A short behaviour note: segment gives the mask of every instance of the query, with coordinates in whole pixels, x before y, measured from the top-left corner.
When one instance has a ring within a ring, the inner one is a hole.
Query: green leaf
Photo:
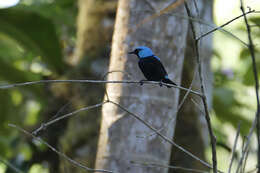
[[[250,53],[248,49],[246,48],[247,49],[242,49],[242,52],[241,50],[239,58],[242,60],[243,60],[250,57]]]
[[[49,19],[43,17],[34,12],[24,10],[20,9],[5,9],[0,11],[0,32],[3,32],[19,42],[24,48],[33,52],[37,55],[41,56],[43,61],[47,63],[50,68],[54,71],[60,73],[64,72],[65,66],[63,62],[60,44],[54,27],[52,23]]]
[[[234,111],[244,106],[234,98],[234,93],[231,89],[225,88],[216,88],[214,91],[213,103],[213,107],[218,119],[224,123],[229,123],[235,128],[237,128],[238,123],[241,122],[241,132],[243,135],[247,134],[251,125],[250,121],[243,116],[239,111]]]
[[[10,65],[10,64],[3,61],[2,60],[1,56],[0,59],[0,67],[1,65],[0,72],[0,77],[5,80],[13,83],[22,82],[24,82],[36,80],[40,80],[40,76],[32,73],[30,72],[26,72],[18,69]]]
[[[0,57],[0,79],[7,81],[11,83],[25,82],[29,81],[40,80],[41,78],[41,76],[40,75],[29,72],[23,71],[16,68],[9,64],[2,60],[4,59]],[[26,89],[30,92],[31,92],[37,95],[38,96],[43,96],[41,86],[39,86],[33,85],[35,86],[23,87]]]
[[[246,86],[251,86],[255,85],[255,79],[253,71],[253,69],[252,65],[249,65],[244,75],[243,76],[243,84],[248,85]],[[258,77],[260,74],[259,68],[260,70],[260,64],[257,64],[258,73]]]
[[[250,17],[249,20],[250,21],[254,23],[255,24],[260,26],[260,17]]]

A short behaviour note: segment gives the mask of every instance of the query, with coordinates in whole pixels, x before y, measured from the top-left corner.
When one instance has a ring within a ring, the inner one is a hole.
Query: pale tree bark
[[[115,0],[78,0],[78,9],[79,11],[77,19],[77,41],[74,53],[69,60],[74,66],[66,75],[64,78],[73,79],[101,79],[103,75],[107,70],[104,62],[108,61],[109,50],[107,45],[111,44],[114,21],[117,1]],[[75,160],[89,167],[94,167],[100,120],[100,109],[93,109],[93,110],[81,112],[75,117],[68,119],[67,124],[61,128],[63,132],[61,137],[59,139],[59,149],[61,151]],[[102,100],[104,93],[104,87],[101,85],[90,85],[75,84],[71,85],[67,85],[66,92],[68,100],[67,102],[68,106],[63,109],[71,112],[80,108],[96,104]],[[82,173],[86,171],[69,163],[66,160],[60,159],[59,168],[60,172],[73,172]],[[62,110],[62,114],[66,113]]]
[[[209,142],[207,126],[204,115],[201,110],[203,110],[201,99],[193,95],[190,95],[178,113],[177,123],[176,128],[176,132],[174,138],[175,142],[188,149],[201,159],[205,160],[205,148],[208,146]],[[207,100],[210,110],[212,106],[212,95],[213,75],[211,69],[210,63],[212,54],[212,37],[213,36],[209,35],[202,39],[200,46],[200,53],[202,65],[202,69]],[[195,71],[197,75],[193,83],[193,90],[200,90],[200,86],[201,84],[198,76],[198,72],[197,65],[194,48],[194,42],[190,29],[187,39],[187,46],[185,52],[185,61],[183,70],[182,81],[182,85],[187,88],[190,87]],[[197,10],[196,9],[194,2],[190,2],[189,6],[192,10],[194,15],[209,24],[213,23],[212,18],[212,9],[213,1],[205,0],[196,0]],[[187,168],[200,169],[205,169],[205,166],[174,148],[173,149],[172,154],[171,165],[175,165],[180,166]],[[210,30],[211,28],[203,24],[197,24],[196,25],[197,37],[202,34]],[[185,172],[180,170],[172,170],[168,172],[180,173]],[[182,92],[181,99],[186,92]]]
[[[170,77],[175,83],[180,83],[182,70],[188,25],[188,21],[174,16],[161,16],[143,25],[136,30],[135,29],[136,24],[154,13],[146,1],[134,0],[119,0],[110,62],[109,71],[120,70],[132,75],[132,79],[138,80],[145,79],[138,67],[138,60],[136,57],[127,55],[127,51],[132,49],[136,46],[145,45],[152,48],[156,55],[160,57],[168,72]],[[123,173],[167,172],[168,170],[164,168],[153,168],[139,167],[131,164],[131,161],[154,162],[167,164],[169,160],[172,146],[156,135],[144,138],[140,138],[136,137],[148,135],[153,131],[150,130],[141,123],[114,105],[108,103],[103,106],[102,113],[102,120],[96,162],[96,168],[101,168]],[[137,85],[115,84],[107,84],[107,91],[110,100],[118,103],[148,122],[158,129],[163,125],[168,123],[169,119],[176,116],[179,93],[179,89],[147,85],[141,86]],[[151,0],[150,3],[158,9],[162,9],[171,3],[171,0]],[[122,80],[129,79],[125,73],[110,73],[107,80]],[[174,123],[172,123],[169,128],[165,129],[162,133],[168,137],[172,138],[174,133]],[[173,10],[177,13],[184,14],[184,8],[182,5]]]

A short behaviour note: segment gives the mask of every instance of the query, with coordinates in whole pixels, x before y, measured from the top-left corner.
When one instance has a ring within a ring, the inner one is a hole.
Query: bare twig
[[[250,148],[249,144],[247,148],[246,145],[248,140],[247,136],[244,136],[243,138],[241,152],[242,156],[244,156],[244,160],[243,158],[241,164],[238,165],[236,172],[238,173],[241,172],[239,173],[244,173],[243,170],[245,168],[247,159],[248,157],[249,152]]]
[[[212,166],[206,162],[197,157],[198,156],[193,155],[193,154],[182,147],[178,145],[170,139],[162,134],[156,129],[147,122],[146,121],[142,119],[138,116],[130,111],[119,104],[110,100],[109,102],[115,105],[121,109],[122,110],[126,112],[142,123],[147,127],[150,129],[163,139],[167,142],[173,145],[177,148],[185,153],[194,159],[198,161],[205,166],[209,167],[207,168],[212,168]]]
[[[215,29],[213,29],[211,30],[197,38],[198,39],[200,40],[201,38],[206,36],[216,31],[221,31],[228,34],[230,36],[242,43],[243,45],[247,47],[248,46],[247,43],[246,43],[238,37],[232,33],[228,31],[223,28],[224,27],[227,25],[240,18],[244,16],[243,15],[239,16],[236,17],[221,25],[222,26],[217,26],[213,24],[213,25],[203,20],[193,16],[194,17],[187,17],[182,14],[178,13],[169,12],[165,12],[163,15],[173,16],[177,16],[176,17],[188,20],[191,20],[197,23],[199,23],[210,27]],[[244,15],[247,15],[253,13],[259,13],[259,11],[253,11],[253,10],[248,12]],[[156,10],[151,8],[151,4],[149,5],[152,10],[156,12]],[[260,25],[251,25],[252,27],[259,26],[260,26]],[[146,4],[148,1],[149,0],[145,0]]]
[[[204,112],[202,108],[201,108],[199,103],[196,102],[196,99],[195,101],[192,97],[191,100],[193,103],[203,115],[204,113]]]
[[[254,75],[255,83],[255,88],[257,104],[256,119],[256,127],[257,143],[258,141],[257,148],[258,152],[257,157],[257,163],[258,171],[260,168],[260,121],[260,109],[259,92],[258,94],[259,88],[259,81],[257,69],[256,65],[255,54],[254,46],[251,35],[251,29],[248,23],[247,17],[245,16],[245,12],[242,0],[240,0],[241,5],[240,7],[242,12],[244,16],[244,20],[246,25],[248,37],[248,42],[249,40],[248,47],[252,59],[252,63]],[[251,11],[251,9],[248,10]]]
[[[215,173],[217,173],[217,162],[216,145],[216,139],[213,133],[212,127],[211,124],[209,112],[206,98],[204,89],[202,73],[202,68],[199,52],[198,46],[199,40],[196,39],[196,34],[194,25],[191,19],[190,21],[189,19],[192,32],[194,43],[195,41],[195,51],[198,67],[199,76],[201,85],[202,98],[205,114],[206,121],[207,123],[208,129],[210,136],[212,153],[213,171]],[[192,17],[190,10],[186,1],[184,3],[186,11],[189,17]]]
[[[183,98],[178,107],[178,110],[181,108],[188,96],[191,91],[192,87],[196,77],[197,73],[197,69],[195,69],[194,72],[193,78],[190,85],[189,89],[185,94]]]
[[[193,16],[193,17],[184,16],[183,14],[177,13],[169,13],[169,14],[167,13],[166,15],[179,17],[180,18],[188,20],[192,20],[192,21],[197,23],[202,24],[209,27],[214,28],[214,29],[215,30],[210,33],[217,31],[220,31],[227,34],[233,38],[237,40],[247,47],[247,43],[246,43],[241,39],[235,35],[231,32],[227,30],[226,30],[220,26],[217,26],[214,24],[209,23],[206,21]]]
[[[59,116],[71,103],[71,101],[68,102],[60,108],[56,114],[52,117],[48,120],[52,120]]]
[[[241,15],[234,18],[223,24],[222,25],[215,28],[203,34],[196,39],[197,41],[206,36],[222,28],[236,20],[242,17],[247,15],[248,14],[255,12],[255,10],[251,10],[253,11],[249,11]]]
[[[250,170],[245,173],[255,173],[257,169],[258,168],[254,168]]]
[[[113,173],[113,171],[106,170],[100,169],[95,169],[89,168],[78,162],[74,160],[57,150],[52,146],[48,143],[42,139],[38,137],[37,137],[31,133],[30,133],[27,131],[16,125],[12,124],[8,124],[8,126],[14,128],[38,141],[44,144],[45,145],[54,152],[60,156],[74,165],[83,169],[87,171],[94,172],[100,172]]]
[[[232,173],[231,172],[232,165],[235,157],[235,152],[237,144],[240,131],[241,123],[239,123],[238,126],[235,139],[232,150],[230,162],[229,166],[228,173]]]
[[[104,80],[107,76],[108,74],[113,73],[120,73],[125,74],[128,78],[129,79],[133,79],[133,76],[129,73],[125,71],[119,70],[114,70],[110,71],[107,71],[107,72],[103,74],[102,79]]]
[[[176,0],[178,1],[174,1],[168,5],[168,6],[157,12],[156,12],[150,16],[147,17],[143,19],[143,20],[136,24],[136,27],[132,30],[129,31],[129,35],[131,33],[133,33],[141,26],[149,22],[162,15],[170,11],[171,11],[181,5],[186,0]]]
[[[102,84],[106,83],[121,84],[140,84],[140,81],[130,81],[126,80],[120,81],[114,81],[96,80],[42,80],[38,81],[34,81],[30,82],[18,83],[6,85],[0,85],[0,89],[8,89],[23,86],[39,84],[48,83],[91,83]],[[156,81],[144,81],[141,83],[146,84],[157,85],[161,84],[165,86],[170,86],[174,88],[177,88],[182,90],[189,91],[189,89],[183,87],[170,84],[158,82]],[[196,91],[190,90],[190,93],[192,93],[201,97],[202,95],[202,94]]]
[[[22,173],[24,172],[20,170],[14,165],[7,160],[3,158],[0,156],[0,162],[1,162],[7,166],[13,171],[16,173]]]
[[[176,109],[176,113],[178,112],[184,103],[188,96],[190,92],[196,77],[197,71],[198,70],[193,70],[195,71],[193,77],[192,81],[189,88],[189,91],[186,92],[183,98],[178,106],[177,111]],[[165,129],[176,120],[176,118],[178,117],[174,116],[170,118],[167,124],[164,125],[159,129],[156,131],[160,132]],[[152,133],[145,136],[138,136],[136,137],[142,138],[146,138],[152,136],[156,134],[155,132]]]
[[[238,173],[241,165],[242,165],[244,159],[246,154],[247,149],[248,150],[252,135],[253,135],[254,130],[256,126],[257,120],[257,116],[255,116],[255,118],[250,129],[250,131],[248,135],[246,137],[247,141],[246,142],[242,148],[243,148],[242,150],[242,152],[243,150],[242,155],[238,163],[237,170],[236,168],[236,173]]]
[[[120,73],[124,74],[130,79],[132,79],[132,77],[130,73],[120,70],[114,70],[110,71],[107,71],[107,72],[103,74],[102,79],[103,80],[105,80],[108,74],[115,73]],[[107,90],[106,89],[106,85],[104,85],[105,99],[108,100],[109,100],[109,96]]]
[[[156,8],[153,6],[149,0],[145,0],[146,4],[154,11],[156,12]]]
[[[245,169],[248,157],[250,150],[250,148],[246,151],[244,163],[241,170],[241,173],[244,173],[245,171]]]
[[[131,161],[132,164],[138,165],[146,167],[158,167],[170,169],[179,170],[190,172],[203,173],[209,173],[209,172],[201,170],[196,169],[192,169],[183,167],[175,166],[168,165],[156,163],[145,162]]]
[[[236,172],[239,172],[240,167],[242,164],[245,157],[247,157],[247,152],[249,149],[250,140],[253,134],[253,132],[255,128],[256,127],[259,127],[259,97],[258,92],[259,88],[258,77],[257,68],[256,70],[255,56],[254,47],[251,36],[251,31],[247,19],[245,15],[244,18],[246,24],[248,35],[249,43],[248,47],[252,58],[253,63],[253,67],[254,75],[256,83],[255,85],[256,91],[257,105],[257,109],[256,113],[255,118],[250,129],[250,131],[247,137],[247,141],[243,148],[242,153],[242,155],[239,161],[238,166]],[[259,172],[259,133],[258,135],[259,131],[258,128],[257,129],[258,148],[258,163],[257,168]],[[245,14],[243,5],[242,0],[241,1],[241,11]],[[254,13],[259,13],[258,11]]]
[[[45,123],[42,123],[41,126],[32,132],[33,135],[37,136],[39,132],[45,129],[49,126],[65,118],[71,117],[72,116],[80,112],[88,110],[99,107],[108,102],[109,101],[105,101],[101,103],[99,103],[95,105],[90,106],[81,108],[73,112],[60,116],[52,120]]]

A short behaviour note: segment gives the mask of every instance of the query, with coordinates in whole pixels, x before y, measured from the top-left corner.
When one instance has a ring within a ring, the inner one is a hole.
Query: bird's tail
[[[161,81],[164,83],[175,85],[176,85],[174,82],[167,78],[165,78]],[[169,88],[171,88],[171,86],[166,86]]]

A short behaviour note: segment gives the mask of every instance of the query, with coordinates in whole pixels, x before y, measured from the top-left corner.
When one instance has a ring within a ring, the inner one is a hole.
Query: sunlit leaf
[[[232,125],[235,129],[240,121],[241,123],[241,133],[243,134],[247,134],[251,124],[250,121],[243,117],[243,115],[239,112],[235,112],[234,110],[242,107],[243,105],[237,101],[234,97],[234,93],[231,89],[225,88],[216,88],[214,92],[213,103],[213,107],[218,119],[223,122],[232,124]]]
[[[0,57],[0,80],[3,80],[8,82],[11,83],[25,82],[29,81],[40,80],[41,78],[41,76],[33,73],[20,70],[11,65],[3,61],[3,58]],[[31,93],[33,93],[39,96],[42,96],[42,91],[40,86],[38,85],[39,86],[33,85],[35,86],[23,87],[26,89]],[[2,86],[5,83],[1,83]]]
[[[253,17],[249,18],[249,20],[255,24],[260,26],[260,17]]]
[[[246,72],[243,77],[243,83],[246,85],[251,86],[255,85],[255,79],[253,71],[253,68],[251,64],[247,69]],[[259,72],[260,67],[260,63],[257,64],[258,72],[258,77],[260,74],[260,70]]]
[[[55,28],[50,20],[43,17],[34,12],[19,9],[6,9],[4,10],[0,10],[0,32],[3,32],[11,37],[21,43],[22,46],[38,55],[42,56],[42,60],[46,62],[51,69],[57,72],[62,73],[65,67],[63,62],[60,44],[56,34]]]

